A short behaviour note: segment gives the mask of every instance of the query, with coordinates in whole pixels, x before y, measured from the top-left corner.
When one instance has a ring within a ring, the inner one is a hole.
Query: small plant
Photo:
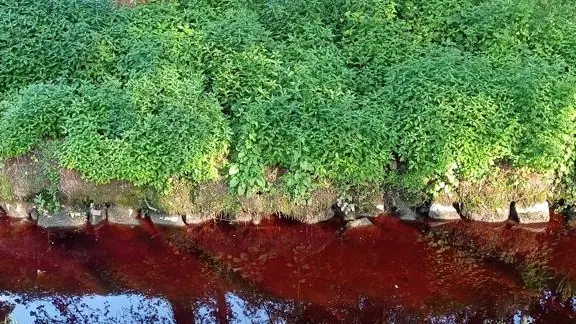
[[[52,190],[44,190],[34,196],[33,201],[35,205],[37,211],[40,215],[49,216],[55,215],[60,213],[62,207],[61,200],[59,196],[59,193]]]
[[[356,208],[356,205],[352,202],[352,198],[348,196],[344,195],[345,196],[340,196],[337,200],[337,206],[340,210],[340,211],[346,215],[348,215],[355,212]]]

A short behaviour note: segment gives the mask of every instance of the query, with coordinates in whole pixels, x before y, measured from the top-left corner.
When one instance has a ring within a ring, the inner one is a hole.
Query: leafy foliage
[[[0,25],[9,27],[0,29],[0,156],[4,158],[21,155],[52,143],[59,165],[79,170],[88,179],[101,183],[116,179],[162,188],[175,177],[199,182],[210,181],[226,173],[230,188],[242,195],[269,190],[273,182],[265,177],[267,168],[283,169],[280,184],[295,199],[306,200],[313,189],[331,184],[344,189],[364,184],[432,193],[448,187],[457,187],[460,180],[480,180],[496,172],[501,165],[543,173],[556,173],[558,179],[570,179],[574,169],[575,74],[576,54],[576,3],[571,1],[441,0],[271,0],[201,0],[157,1],[132,7],[115,7],[109,1],[50,0],[46,1],[0,0]]]
[[[71,81],[86,73],[91,67],[85,65],[85,62],[103,38],[102,32],[114,23],[111,13],[112,5],[106,1],[49,0],[45,1],[23,0],[14,1],[2,0],[0,4],[0,80],[0,96],[7,90],[18,89],[34,83],[51,82],[60,79]]]

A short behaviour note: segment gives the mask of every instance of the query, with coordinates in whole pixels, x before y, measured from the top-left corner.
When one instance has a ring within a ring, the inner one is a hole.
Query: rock
[[[346,222],[351,221],[358,219],[358,215],[355,214],[357,213],[351,212],[349,213],[345,213],[341,214],[343,220],[346,221]]]
[[[198,225],[215,219],[212,215],[208,214],[198,213],[189,213],[191,214],[186,214],[184,218],[187,225]]]
[[[445,205],[437,203],[432,203],[430,207],[429,214],[429,218],[437,220],[457,220],[461,218],[457,210],[453,206],[449,205]]]
[[[475,221],[496,223],[499,222],[506,222],[510,215],[510,210],[509,206],[503,206],[496,208],[490,209],[483,207],[477,208],[472,211],[465,211],[465,215],[467,219]]]
[[[137,210],[131,208],[119,206],[112,206],[107,209],[107,214],[108,222],[112,224],[126,225],[131,226],[135,226],[139,225],[139,221],[137,218],[138,214]]]
[[[389,210],[391,209],[401,220],[408,221],[414,221],[418,220],[420,214],[428,214],[428,209],[423,213],[421,211],[421,207],[424,206],[424,202],[417,198],[401,192],[395,191],[391,191],[388,196],[388,202]],[[386,209],[386,204],[381,205],[383,209]]]
[[[107,210],[105,207],[101,206],[93,205],[93,203],[90,207],[89,214],[89,220],[91,225],[97,225],[105,221],[107,217]]]
[[[550,214],[549,205],[547,201],[543,202],[537,203],[527,206],[521,205],[517,203],[515,205],[515,210],[518,217],[518,221],[522,224],[539,223],[550,222]]]
[[[260,213],[240,212],[240,213],[234,216],[233,220],[231,220],[231,221],[239,223],[251,223],[255,225],[257,225],[261,223],[261,222],[265,217]]]
[[[399,208],[396,212],[400,219],[406,221],[416,221],[418,217],[415,211],[407,207],[402,207],[404,208]]]
[[[24,202],[16,202],[12,203],[5,203],[3,207],[5,210],[8,216],[16,218],[27,218],[32,216],[32,214],[36,215],[35,210],[35,206],[32,204]]]
[[[168,226],[179,227],[183,227],[186,225],[183,220],[183,217],[179,215],[167,215],[155,212],[149,212],[148,215],[153,224],[157,225]]]
[[[371,226],[374,224],[367,218],[361,218],[349,222],[346,224],[346,228],[349,229],[365,227]]]
[[[261,215],[263,214],[255,214],[257,215],[253,215],[252,220],[252,224],[257,225],[259,225],[263,219],[265,219],[266,218]]]
[[[326,221],[332,219],[335,215],[335,211],[331,208],[328,209],[322,212],[315,214],[309,214],[307,215],[303,218],[297,218],[300,220],[304,223],[309,224],[315,224]]]
[[[45,228],[63,228],[80,227],[85,226],[88,218],[88,213],[86,210],[76,209],[66,207],[56,214],[52,215],[41,214],[38,218],[38,226]]]
[[[440,227],[445,225],[452,224],[459,221],[460,220],[445,220],[441,221],[434,221],[428,222],[428,224],[431,228]]]

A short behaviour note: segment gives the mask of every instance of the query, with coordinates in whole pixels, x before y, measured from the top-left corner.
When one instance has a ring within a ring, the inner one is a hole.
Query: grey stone
[[[259,225],[263,219],[265,219],[266,218],[261,215],[263,214],[257,214],[253,215],[251,223],[255,225]]]
[[[404,208],[399,208],[397,211],[397,213],[401,220],[408,221],[416,221],[418,217],[415,211],[407,207],[402,207]]]
[[[350,221],[354,220],[358,218],[358,215],[354,212],[347,212],[349,213],[345,213],[341,214],[344,221]]]
[[[376,211],[378,214],[387,212],[387,210],[385,204],[378,204],[374,206]],[[378,216],[377,214],[376,216]]]
[[[91,205],[89,213],[90,217],[89,218],[91,224],[93,225],[97,225],[105,221],[107,217],[107,209],[104,207],[96,207],[98,206]]]
[[[509,206],[502,206],[502,207],[491,209],[483,208],[479,208],[473,211],[465,213],[467,218],[474,221],[494,223],[500,222],[504,222],[508,220],[510,214],[510,210]]]
[[[183,220],[182,216],[178,215],[168,215],[155,212],[149,212],[148,215],[153,224],[157,225],[168,226],[179,227],[183,227],[186,225]]]
[[[202,224],[215,219],[215,217],[211,214],[205,213],[207,214],[199,213],[189,213],[191,214],[186,214],[184,218],[187,225],[197,225]]]
[[[251,213],[247,212],[241,212],[233,216],[233,222],[242,223],[251,223],[254,219],[255,217],[256,216]]]
[[[60,211],[62,212],[52,215],[42,214],[38,216],[38,226],[45,228],[67,228],[80,227],[86,225],[88,213],[86,210],[67,208],[65,208]]]
[[[4,208],[8,216],[16,218],[27,218],[32,215],[31,214],[35,212],[35,206],[32,204],[25,202],[16,202],[12,203],[6,203],[4,204]]]
[[[346,228],[349,229],[365,227],[371,226],[374,224],[367,218],[362,218],[355,220],[351,221],[346,224]]]
[[[139,221],[137,218],[138,214],[137,210],[132,208],[119,206],[112,206],[107,209],[107,214],[108,222],[112,224],[126,225],[131,226],[139,226]]]
[[[302,222],[308,224],[315,224],[326,221],[331,219],[335,216],[335,212],[330,208],[322,212],[315,214],[310,214],[301,219]]]
[[[526,231],[536,233],[541,233],[545,232],[548,226],[544,223],[536,223],[534,224],[528,224],[520,225],[514,228],[516,228]]]
[[[437,203],[432,203],[430,207],[429,214],[428,214],[431,219],[438,220],[457,220],[461,218],[457,210],[453,206],[449,205],[445,205]]]
[[[432,228],[439,227],[446,225],[451,224],[458,222],[461,220],[444,220],[442,221],[432,221],[427,224]]]
[[[515,209],[518,216],[519,223],[523,224],[540,223],[550,222],[550,214],[549,205],[547,201],[543,202],[537,203],[527,206],[525,206],[518,204],[515,205]]]
[[[256,213],[242,212],[234,216],[233,222],[244,223],[252,223],[252,224],[256,225],[260,224],[263,219],[266,218],[260,213]]]

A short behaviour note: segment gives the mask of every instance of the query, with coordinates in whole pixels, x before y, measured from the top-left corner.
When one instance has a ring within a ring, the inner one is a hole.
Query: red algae
[[[214,223],[180,230],[157,228],[144,218],[136,228],[107,225],[75,231],[47,231],[30,224],[0,217],[0,290],[5,292],[0,298],[0,318],[22,314],[18,309],[49,301],[51,306],[44,306],[43,318],[64,322],[111,322],[114,308],[105,303],[132,303],[124,322],[166,322],[171,323],[214,322],[225,323],[246,321],[300,323],[365,323],[384,322],[407,323],[475,323],[490,319],[510,321],[521,313],[541,323],[554,323],[551,319],[561,319],[562,323],[574,320],[574,307],[566,300],[549,291],[544,293],[525,287],[517,271],[481,258],[470,257],[456,244],[450,245],[447,239],[427,235],[425,228],[408,225],[393,217],[373,218],[374,226],[345,231],[337,221],[312,226],[280,220],[265,221],[258,227]],[[461,222],[443,228],[450,233],[465,233],[472,244],[483,244],[499,251],[514,250],[519,257],[536,257],[532,250],[544,243],[551,252],[547,260],[553,269],[563,269],[565,275],[572,275],[573,268],[561,257],[574,237],[574,233],[557,229],[536,233],[502,225],[486,225]],[[22,321],[34,321],[34,317],[23,317]],[[31,312],[39,319],[39,309]],[[76,305],[82,305],[82,310],[75,309]]]

